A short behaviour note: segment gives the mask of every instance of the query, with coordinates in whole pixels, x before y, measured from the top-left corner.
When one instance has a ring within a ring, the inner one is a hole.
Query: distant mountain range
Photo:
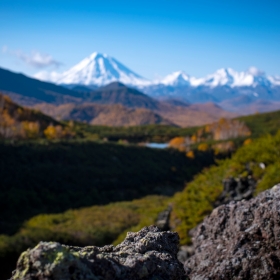
[[[218,106],[212,103],[204,104],[190,104],[181,100],[173,99],[166,101],[161,101],[153,98],[133,88],[128,87],[123,84],[118,82],[114,82],[108,85],[94,89],[84,86],[71,86],[71,89],[27,77],[21,74],[17,74],[4,69],[0,69],[0,91],[10,96],[13,100],[22,105],[38,108],[45,113],[58,119],[70,119],[89,122],[93,124],[112,125],[118,125],[165,124],[181,126],[183,127],[201,125],[218,120],[221,117],[232,117],[236,115],[227,112]]]
[[[235,87],[280,86],[280,77],[274,76],[266,76],[265,73],[254,67],[249,68],[248,71],[238,72],[230,68],[223,68],[218,70],[214,73],[202,78],[198,78],[187,75],[184,71],[178,71],[166,76],[165,78],[159,80],[151,81],[140,76],[118,61],[116,59],[105,54],[95,52],[68,70],[62,73],[53,73],[50,75],[45,72],[36,73],[35,78],[43,80],[47,80],[59,84],[71,85],[103,86],[115,81],[118,81],[129,86],[142,87],[146,87],[159,85],[172,87],[177,86],[204,87],[208,87],[212,88],[222,86]]]
[[[123,125],[158,123],[177,125],[182,127],[200,125],[218,120],[221,117],[233,117],[238,114],[243,115],[280,109],[280,77],[274,76],[268,76],[252,66],[248,71],[238,72],[230,68],[218,70],[214,73],[203,78],[192,77],[181,71],[169,75],[163,79],[155,81],[150,81],[137,74],[115,59],[105,54],[94,53],[63,73],[38,73],[35,79],[0,68],[0,91],[8,95],[16,102],[22,105],[40,107],[42,111],[60,119],[68,119],[72,117],[77,120],[96,124]],[[37,80],[46,78],[49,82]],[[124,115],[130,116],[126,121]]]
[[[238,72],[230,68],[223,68],[205,77],[199,78],[193,77],[182,71],[178,71],[171,74],[162,79],[154,81],[150,81],[142,77],[129,69],[115,59],[105,54],[94,53],[76,65],[63,73],[53,73],[50,75],[47,73],[39,73],[34,76],[42,80],[46,80],[69,87],[87,87],[94,88],[106,85],[112,82],[117,81],[129,86],[135,88],[152,97],[163,99],[178,99],[192,103],[197,103],[214,102],[226,110],[246,114],[257,108],[260,112],[265,111],[270,111],[280,107],[280,76],[268,76],[263,72],[253,67],[250,68],[246,71]],[[244,112],[245,105],[249,112]],[[238,100],[238,107],[236,101]]]

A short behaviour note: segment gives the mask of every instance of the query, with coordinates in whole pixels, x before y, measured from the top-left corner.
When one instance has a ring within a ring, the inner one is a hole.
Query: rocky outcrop
[[[242,279],[258,280],[263,279],[280,279],[280,183],[271,189],[262,193],[255,198],[248,201],[232,202],[217,208],[194,230],[193,241],[195,250],[194,255],[185,262],[184,267],[189,279],[194,280],[208,280],[229,279],[233,280]]]
[[[220,205],[229,203],[231,201],[239,201],[244,199],[247,200],[252,198],[256,187],[256,182],[252,176],[248,175],[249,176],[234,178],[235,177],[230,177],[223,180],[223,188],[224,188],[222,193],[214,204],[215,207],[221,206]]]
[[[90,279],[94,280],[117,279],[135,280],[139,279],[170,280],[184,279],[184,274],[183,266],[177,259],[176,255],[178,251],[179,237],[177,233],[171,232],[161,232],[156,226],[151,226],[142,229],[141,231],[135,233],[129,232],[125,240],[119,245],[115,247],[111,245],[102,247],[91,246],[82,248],[62,245],[55,242],[41,242],[34,248],[28,250],[21,255],[18,261],[16,270],[13,273],[12,280],[20,279],[23,280],[68,280],[72,279],[79,280]]]

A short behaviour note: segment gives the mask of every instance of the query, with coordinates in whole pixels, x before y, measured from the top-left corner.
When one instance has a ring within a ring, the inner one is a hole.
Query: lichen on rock
[[[97,280],[114,279],[148,279],[161,280],[184,279],[184,274],[183,265],[178,261],[176,256],[178,251],[179,237],[177,233],[171,232],[162,232],[154,226],[144,228],[138,232],[134,233],[130,232],[122,243],[115,247],[111,245],[102,247],[89,246],[84,248],[62,245],[55,242],[40,242],[35,248],[25,251],[19,258],[16,269],[13,273],[11,280],[33,280],[38,279],[51,280],[66,280],[74,279],[78,280],[87,279]]]

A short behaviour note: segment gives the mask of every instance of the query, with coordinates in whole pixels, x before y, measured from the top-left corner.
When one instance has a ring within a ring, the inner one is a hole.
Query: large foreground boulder
[[[111,245],[102,247],[91,246],[82,248],[62,245],[55,242],[40,242],[35,248],[28,250],[21,255],[18,261],[16,270],[14,271],[11,279],[36,280],[81,280],[90,279],[94,280],[117,279],[135,280],[139,279],[168,280],[183,279],[184,275],[183,265],[178,261],[176,255],[178,251],[179,238],[177,233],[171,232],[161,232],[156,226],[152,226],[141,229],[143,230],[135,233],[129,232],[125,240],[119,245],[115,247]]]
[[[217,208],[193,231],[194,255],[185,262],[184,267],[190,280],[209,280],[224,279],[228,280],[241,279],[255,280],[266,279],[280,279],[280,183],[271,189],[262,193],[255,198],[248,201],[232,202]]]

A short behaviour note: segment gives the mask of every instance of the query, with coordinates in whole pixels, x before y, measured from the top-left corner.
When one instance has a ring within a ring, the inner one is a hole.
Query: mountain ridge
[[[34,75],[37,79],[47,79],[58,84],[68,84],[91,85],[103,86],[104,85],[115,81],[119,81],[127,85],[130,85],[142,87],[161,84],[168,86],[184,86],[188,85],[192,87],[207,86],[211,87],[222,86],[238,87],[263,85],[268,86],[280,86],[280,78],[277,76],[268,76],[262,71],[254,67],[250,67],[248,70],[239,72],[229,67],[227,68],[220,68],[213,73],[205,76],[197,78],[189,75],[182,71],[177,71],[167,75],[166,77],[152,81],[143,77],[130,69],[114,58],[106,54],[94,52],[66,71],[62,73],[57,73],[53,75],[44,76],[44,73],[40,72]]]
[[[19,73],[15,73],[6,69],[0,68],[0,89],[3,93],[8,95],[17,103],[21,105],[27,105],[29,106],[33,104],[40,103],[43,101],[51,103],[59,104],[69,102],[77,102],[81,101],[81,97],[79,93],[58,85],[48,82],[40,81],[34,78],[27,77],[26,75]]]
[[[255,105],[255,101],[259,100],[280,102],[280,77],[268,75],[255,67],[251,67],[245,71],[237,71],[231,68],[221,68],[211,74],[197,78],[187,74],[183,71],[177,71],[172,73],[161,79],[151,81],[140,76],[113,58],[105,54],[94,53],[89,56],[73,67],[61,74],[59,79],[53,80],[54,82],[63,84],[68,87],[72,85],[78,86],[99,87],[104,86],[112,82],[121,82],[142,92],[152,97],[161,98],[181,99],[185,102],[196,103],[214,102],[223,107],[223,109],[245,114],[242,107],[247,106],[246,102],[241,104],[239,109],[232,106],[236,102],[236,98],[249,96],[252,99],[250,113]],[[277,107],[266,104],[260,105],[258,102],[258,107],[261,112],[269,111]],[[41,79],[44,76],[39,73],[36,77]]]

